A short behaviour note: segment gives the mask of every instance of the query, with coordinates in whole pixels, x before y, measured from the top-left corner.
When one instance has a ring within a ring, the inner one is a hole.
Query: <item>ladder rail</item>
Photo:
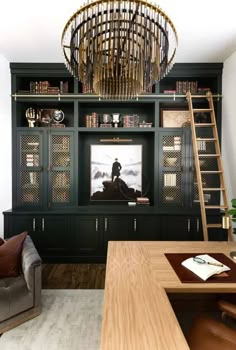
[[[207,223],[207,216],[206,211],[209,209],[224,209],[226,214],[228,212],[229,208],[225,182],[223,170],[222,160],[217,127],[216,122],[214,106],[213,97],[211,92],[207,92],[205,96],[210,107],[205,109],[201,108],[193,109],[193,98],[199,98],[199,95],[193,95],[189,92],[187,92],[186,96],[190,113],[190,117],[192,136],[192,140],[196,174],[198,187],[199,199],[201,212],[203,232],[203,236],[204,240],[208,240],[208,228],[216,228],[221,227],[222,229],[222,224],[211,224]],[[218,191],[222,194],[223,204],[221,205],[205,205],[204,192],[208,191]],[[203,187],[202,174],[215,174],[219,176],[220,186],[213,188],[207,188],[207,189]],[[198,143],[201,139],[202,140],[214,142],[215,153],[211,152],[210,154],[199,154]],[[216,159],[217,170],[201,170],[200,163],[199,159],[205,158],[212,158]],[[210,138],[202,138],[197,137],[196,132],[196,127],[208,127],[212,128],[212,132],[213,136]],[[198,112],[208,112],[210,115],[210,123],[195,123],[194,114]],[[230,224],[228,230],[228,240],[233,240],[232,220],[229,220]]]
[[[195,168],[198,186],[200,205],[202,221],[203,231],[204,240],[208,240],[207,226],[206,211],[205,213],[204,202],[204,195],[203,190],[202,179],[200,171],[200,163],[198,155],[198,144],[195,127],[194,113],[193,110],[191,95],[190,93],[187,93],[187,97],[189,106],[190,115],[190,119],[192,134],[192,139],[193,149],[195,164]]]
[[[215,128],[213,128],[213,136],[217,139],[215,140],[219,140],[218,131],[216,125],[216,120],[215,116],[214,105],[212,95],[213,94],[207,93],[207,97],[209,104],[210,108],[212,108],[211,119],[211,121],[215,123]],[[221,177],[221,181],[222,187],[226,188],[225,180],[224,178],[223,171],[222,160],[220,156],[217,160],[218,169],[222,170]],[[222,191],[223,201],[229,210],[229,207],[227,195],[226,191]],[[221,151],[220,147],[219,142],[216,142],[215,146],[216,148],[216,152],[221,155]]]

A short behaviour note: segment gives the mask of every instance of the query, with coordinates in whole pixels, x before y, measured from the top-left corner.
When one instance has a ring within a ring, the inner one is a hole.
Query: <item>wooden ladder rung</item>
[[[193,111],[194,113],[201,112],[199,113],[204,112],[212,112],[212,109],[208,108],[200,109],[202,108],[194,108]]]
[[[196,138],[197,141],[203,141],[207,142],[216,141],[216,138]]]
[[[206,208],[204,209],[224,209],[229,208],[227,206],[223,205],[209,205],[204,207]]]
[[[211,224],[207,224],[207,227],[210,228],[221,228],[222,226],[222,224],[218,223],[214,223],[216,224],[213,223]]]
[[[203,188],[203,191],[208,191],[206,192],[211,191],[223,191],[226,189],[224,188]]]
[[[215,123],[194,123],[195,127],[210,127],[215,126]]]
[[[211,158],[220,157],[220,154],[198,154],[199,159],[200,157],[203,158]]]
[[[204,170],[206,171],[200,171],[200,173],[205,174],[220,174],[223,172],[219,170],[218,172],[218,170],[210,171]]]

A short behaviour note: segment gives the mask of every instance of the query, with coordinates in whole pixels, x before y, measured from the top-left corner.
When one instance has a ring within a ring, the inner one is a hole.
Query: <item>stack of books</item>
[[[136,201],[138,205],[150,205],[149,198],[147,197],[137,197]]]
[[[98,114],[96,113],[92,113],[92,115],[86,115],[86,127],[89,128],[94,128],[98,127],[99,123],[99,121]]]

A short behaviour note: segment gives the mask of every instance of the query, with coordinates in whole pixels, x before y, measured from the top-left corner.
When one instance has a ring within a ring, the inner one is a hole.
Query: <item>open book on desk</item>
[[[230,269],[229,267],[223,264],[219,261],[207,254],[202,254],[204,255],[200,255],[193,257],[191,257],[183,261],[181,264],[188,269],[205,281],[210,277],[216,274],[219,274],[226,271],[229,271]]]

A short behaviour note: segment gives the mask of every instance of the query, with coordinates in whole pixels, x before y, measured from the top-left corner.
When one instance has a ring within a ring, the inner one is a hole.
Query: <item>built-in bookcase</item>
[[[83,85],[70,75],[63,64],[11,63],[12,83],[12,96],[13,208],[4,212],[4,230],[7,238],[23,230],[28,230],[46,261],[93,261],[104,260],[106,256],[107,243],[110,239],[147,240],[202,240],[201,222],[191,142],[191,132],[188,121],[188,109],[184,91],[189,89],[195,93],[203,94],[209,89],[213,92],[217,122],[220,134],[221,126],[221,86],[222,64],[176,64],[167,77],[153,87],[152,92],[141,95],[132,100],[104,100],[95,95],[84,93]],[[117,155],[123,167],[119,177],[113,182],[111,177],[112,165]],[[226,235],[220,230],[214,237],[225,239]],[[98,149],[104,151],[104,157],[94,155]],[[202,152],[208,151],[202,142],[199,146]],[[221,218],[220,212],[213,212],[213,216]],[[61,122],[56,119],[57,114],[63,117]],[[140,197],[146,197],[147,201],[138,201]],[[205,104],[204,100],[199,102],[199,108]],[[206,201],[211,202],[212,198],[206,195]],[[91,192],[96,188],[96,193]]]

